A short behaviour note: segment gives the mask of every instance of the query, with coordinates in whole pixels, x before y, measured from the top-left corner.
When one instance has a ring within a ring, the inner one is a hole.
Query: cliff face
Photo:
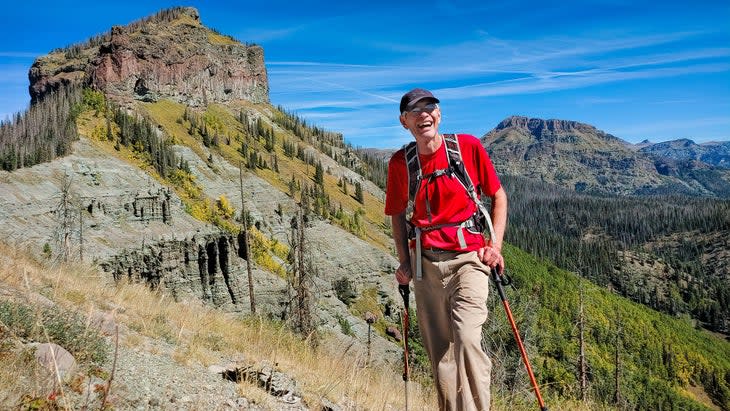
[[[131,98],[146,101],[154,101],[165,98],[191,106],[200,106],[215,102],[219,103],[242,99],[257,103],[268,102],[268,83],[262,47],[254,45],[245,45],[227,36],[221,35],[201,25],[197,10],[193,8],[180,8],[161,16],[154,16],[146,20],[123,27],[115,25],[110,33],[84,46],[77,46],[53,52],[36,60],[29,72],[31,100],[35,103],[46,94],[66,84],[79,83],[99,89],[110,97],[123,101]]]
[[[127,249],[101,264],[104,270],[113,274],[115,280],[127,279],[134,282],[144,281],[154,288],[159,288],[173,296],[176,300],[199,299],[213,306],[233,311],[245,310],[250,303],[245,268],[248,263],[242,236],[237,237],[221,233],[211,233],[199,234],[185,240],[171,240],[155,242],[136,249]],[[272,303],[268,300],[266,306],[270,309],[282,304],[279,300]],[[283,291],[280,298],[284,300]]]

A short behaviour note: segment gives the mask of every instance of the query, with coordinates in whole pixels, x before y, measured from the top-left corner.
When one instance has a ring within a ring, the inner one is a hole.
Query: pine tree
[[[325,186],[324,185],[324,176],[323,167],[321,163],[322,162],[317,162],[315,169],[314,182],[321,187]]]
[[[356,182],[355,183],[355,198],[359,203],[364,204],[364,196],[361,183],[358,181]]]

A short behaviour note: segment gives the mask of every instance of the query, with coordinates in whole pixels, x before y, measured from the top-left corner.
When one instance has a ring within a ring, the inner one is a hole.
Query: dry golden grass
[[[100,270],[94,267],[77,265],[49,265],[38,261],[16,248],[0,243],[0,288],[39,292],[60,306],[82,312],[102,310],[115,312],[117,322],[131,330],[120,343],[129,346],[139,345],[147,337],[175,345],[173,356],[182,365],[194,362],[207,366],[225,359],[243,358],[247,364],[270,363],[297,381],[310,407],[315,409],[321,398],[326,398],[336,403],[349,404],[355,409],[404,409],[403,382],[398,371],[383,367],[364,367],[364,355],[348,351],[333,352],[334,345],[327,336],[321,336],[318,350],[285,327],[259,318],[245,318],[204,306],[198,301],[176,302],[166,295],[151,291],[143,285],[126,283],[112,284]],[[435,399],[432,394],[412,381],[409,385],[409,405],[415,409],[432,409]],[[21,367],[16,365],[25,357],[0,358],[0,381],[17,381]],[[268,404],[267,394],[256,387],[242,383],[238,390],[258,404]],[[28,381],[26,385],[20,385],[30,393],[42,392]],[[4,383],[0,383],[0,399],[12,388]],[[18,384],[12,383],[13,389],[18,390]]]

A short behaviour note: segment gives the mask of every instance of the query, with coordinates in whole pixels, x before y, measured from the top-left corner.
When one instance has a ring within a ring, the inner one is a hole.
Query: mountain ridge
[[[648,155],[649,147],[637,150],[632,144],[587,124],[565,120],[547,120],[517,116],[511,116],[502,121],[493,129],[480,138],[490,154],[498,172],[511,175],[518,175],[553,183],[582,192],[627,195],[656,194],[681,194],[724,197],[730,196],[730,171],[701,162],[680,164],[667,162],[662,155]]]

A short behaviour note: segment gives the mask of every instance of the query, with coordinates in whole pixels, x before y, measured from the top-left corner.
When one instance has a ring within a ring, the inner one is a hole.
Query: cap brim
[[[425,99],[429,99],[435,102],[436,103],[440,103],[440,101],[438,98],[430,96],[421,96],[412,101],[407,105],[406,106],[406,110],[409,111],[414,108],[415,105],[419,102]]]

